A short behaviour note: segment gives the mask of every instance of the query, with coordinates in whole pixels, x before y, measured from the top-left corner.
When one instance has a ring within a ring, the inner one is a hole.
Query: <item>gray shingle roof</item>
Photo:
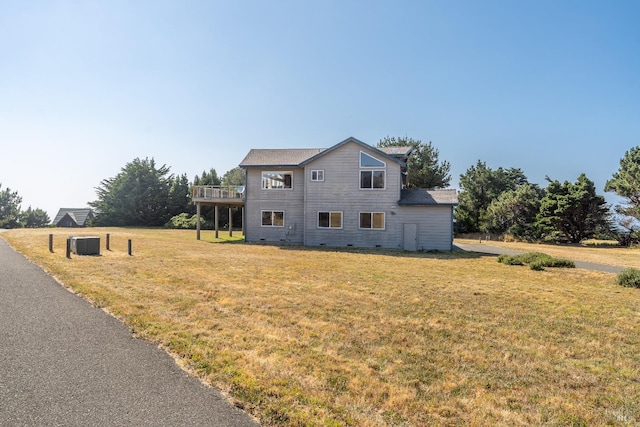
[[[296,166],[308,159],[326,150],[323,148],[312,148],[308,149],[251,149],[250,151],[240,164],[240,167],[261,166]]]
[[[401,164],[405,163],[401,160],[405,160],[412,150],[412,147],[384,147],[380,148],[370,146],[352,137],[351,137],[329,148],[282,149],[251,149],[239,166],[244,167],[277,166],[301,166],[347,143],[352,142],[359,144],[374,151],[378,151],[387,156],[392,160]]]
[[[408,146],[392,146],[390,147],[377,147],[378,149],[379,150],[389,155],[396,157],[406,157],[410,154],[413,149],[412,147]]]
[[[92,208],[61,208],[58,212],[52,223],[56,226],[65,215],[69,215],[79,226],[85,226],[87,219],[91,217],[92,213]]]
[[[435,189],[431,190],[423,189],[405,189],[401,191],[401,198],[397,205],[406,206],[419,206],[442,205],[458,205],[458,200],[457,191],[454,189]]]

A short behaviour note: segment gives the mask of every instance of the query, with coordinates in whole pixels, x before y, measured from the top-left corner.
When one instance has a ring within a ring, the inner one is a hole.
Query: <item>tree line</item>
[[[137,158],[125,165],[115,177],[104,179],[96,189],[97,200],[88,203],[94,210],[93,226],[120,226],[190,228],[195,228],[195,207],[191,201],[191,188],[195,185],[244,185],[244,171],[238,167],[227,172],[220,178],[214,168],[196,175],[191,183],[185,174],[175,175],[170,172],[170,167],[166,165],[158,166],[153,158]],[[214,219],[213,208],[202,207],[203,228],[210,228]],[[221,209],[218,219],[219,223],[229,223],[228,212]]]
[[[455,233],[485,233],[509,235],[516,239],[531,241],[550,241],[576,243],[592,237],[615,238],[626,244],[640,241],[640,146],[628,150],[620,161],[620,167],[605,184],[605,191],[615,192],[625,202],[613,208],[607,205],[603,196],[597,193],[594,183],[583,173],[574,182],[558,181],[546,176],[546,187],[529,182],[523,171],[517,168],[489,168],[485,162],[479,160],[459,176],[459,203],[454,212]],[[137,158],[125,165],[115,177],[104,179],[96,188],[97,200],[88,203],[94,210],[93,226],[165,226],[179,228],[195,228],[195,207],[190,199],[192,185],[245,185],[245,172],[237,166],[220,177],[213,168],[198,175],[190,182],[185,174],[173,175],[167,165],[157,166],[153,158]],[[451,183],[450,162],[439,159],[439,150],[430,142],[426,143],[409,137],[387,137],[378,142],[377,147],[412,147],[412,154],[409,158],[407,184],[410,188],[447,188]],[[0,227],[5,228],[46,226],[50,221],[46,213],[40,209],[20,210],[21,199],[17,192],[2,188],[0,183]],[[241,226],[240,213],[229,215],[226,209],[219,211],[219,223]],[[205,228],[212,227],[213,208],[204,206],[201,211]]]
[[[48,214],[40,208],[32,209],[30,205],[25,211],[21,209],[22,198],[17,191],[13,191],[9,188],[2,189],[2,183],[0,183],[0,228],[29,228],[44,227],[48,225],[50,221]]]
[[[623,199],[623,204],[610,208],[602,195],[597,194],[594,183],[584,173],[577,177],[575,182],[555,180],[547,176],[545,189],[534,183],[530,183],[522,170],[517,168],[502,168],[492,169],[480,160],[460,175],[459,188],[459,203],[454,212],[454,230],[457,234],[470,233],[486,233],[510,236],[519,240],[576,243],[589,238],[617,239],[621,244],[640,243],[640,147],[634,147],[625,153],[620,162],[620,168],[605,185],[605,191],[615,193]],[[439,160],[439,152],[430,142],[426,144],[408,137],[401,138],[385,137],[378,143],[378,147],[399,146],[409,146],[413,148],[413,153],[409,160],[408,186],[418,188],[447,188],[450,184],[450,162]]]

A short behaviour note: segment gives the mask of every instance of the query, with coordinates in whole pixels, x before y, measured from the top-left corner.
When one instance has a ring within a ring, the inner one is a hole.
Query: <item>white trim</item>
[[[313,182],[324,182],[324,170],[318,170],[311,170],[310,173],[310,180]],[[314,173],[316,173],[316,179],[313,178]],[[320,177],[321,175],[321,179],[319,179]]]

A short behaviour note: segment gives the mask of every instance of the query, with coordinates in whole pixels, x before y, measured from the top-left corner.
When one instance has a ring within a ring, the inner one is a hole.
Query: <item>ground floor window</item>
[[[385,229],[385,212],[360,212],[360,223],[359,227],[362,229]]]
[[[262,211],[261,214],[262,219],[260,224],[264,227],[284,227],[284,211]]]
[[[318,212],[318,227],[321,228],[338,228],[338,229],[342,228],[342,217],[343,213],[339,211],[334,211],[330,212]]]

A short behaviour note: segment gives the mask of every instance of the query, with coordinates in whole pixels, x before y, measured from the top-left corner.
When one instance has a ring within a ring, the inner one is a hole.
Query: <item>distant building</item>
[[[94,217],[91,208],[61,208],[57,214],[53,221],[53,225],[57,227],[84,227],[87,225],[87,221]]]

